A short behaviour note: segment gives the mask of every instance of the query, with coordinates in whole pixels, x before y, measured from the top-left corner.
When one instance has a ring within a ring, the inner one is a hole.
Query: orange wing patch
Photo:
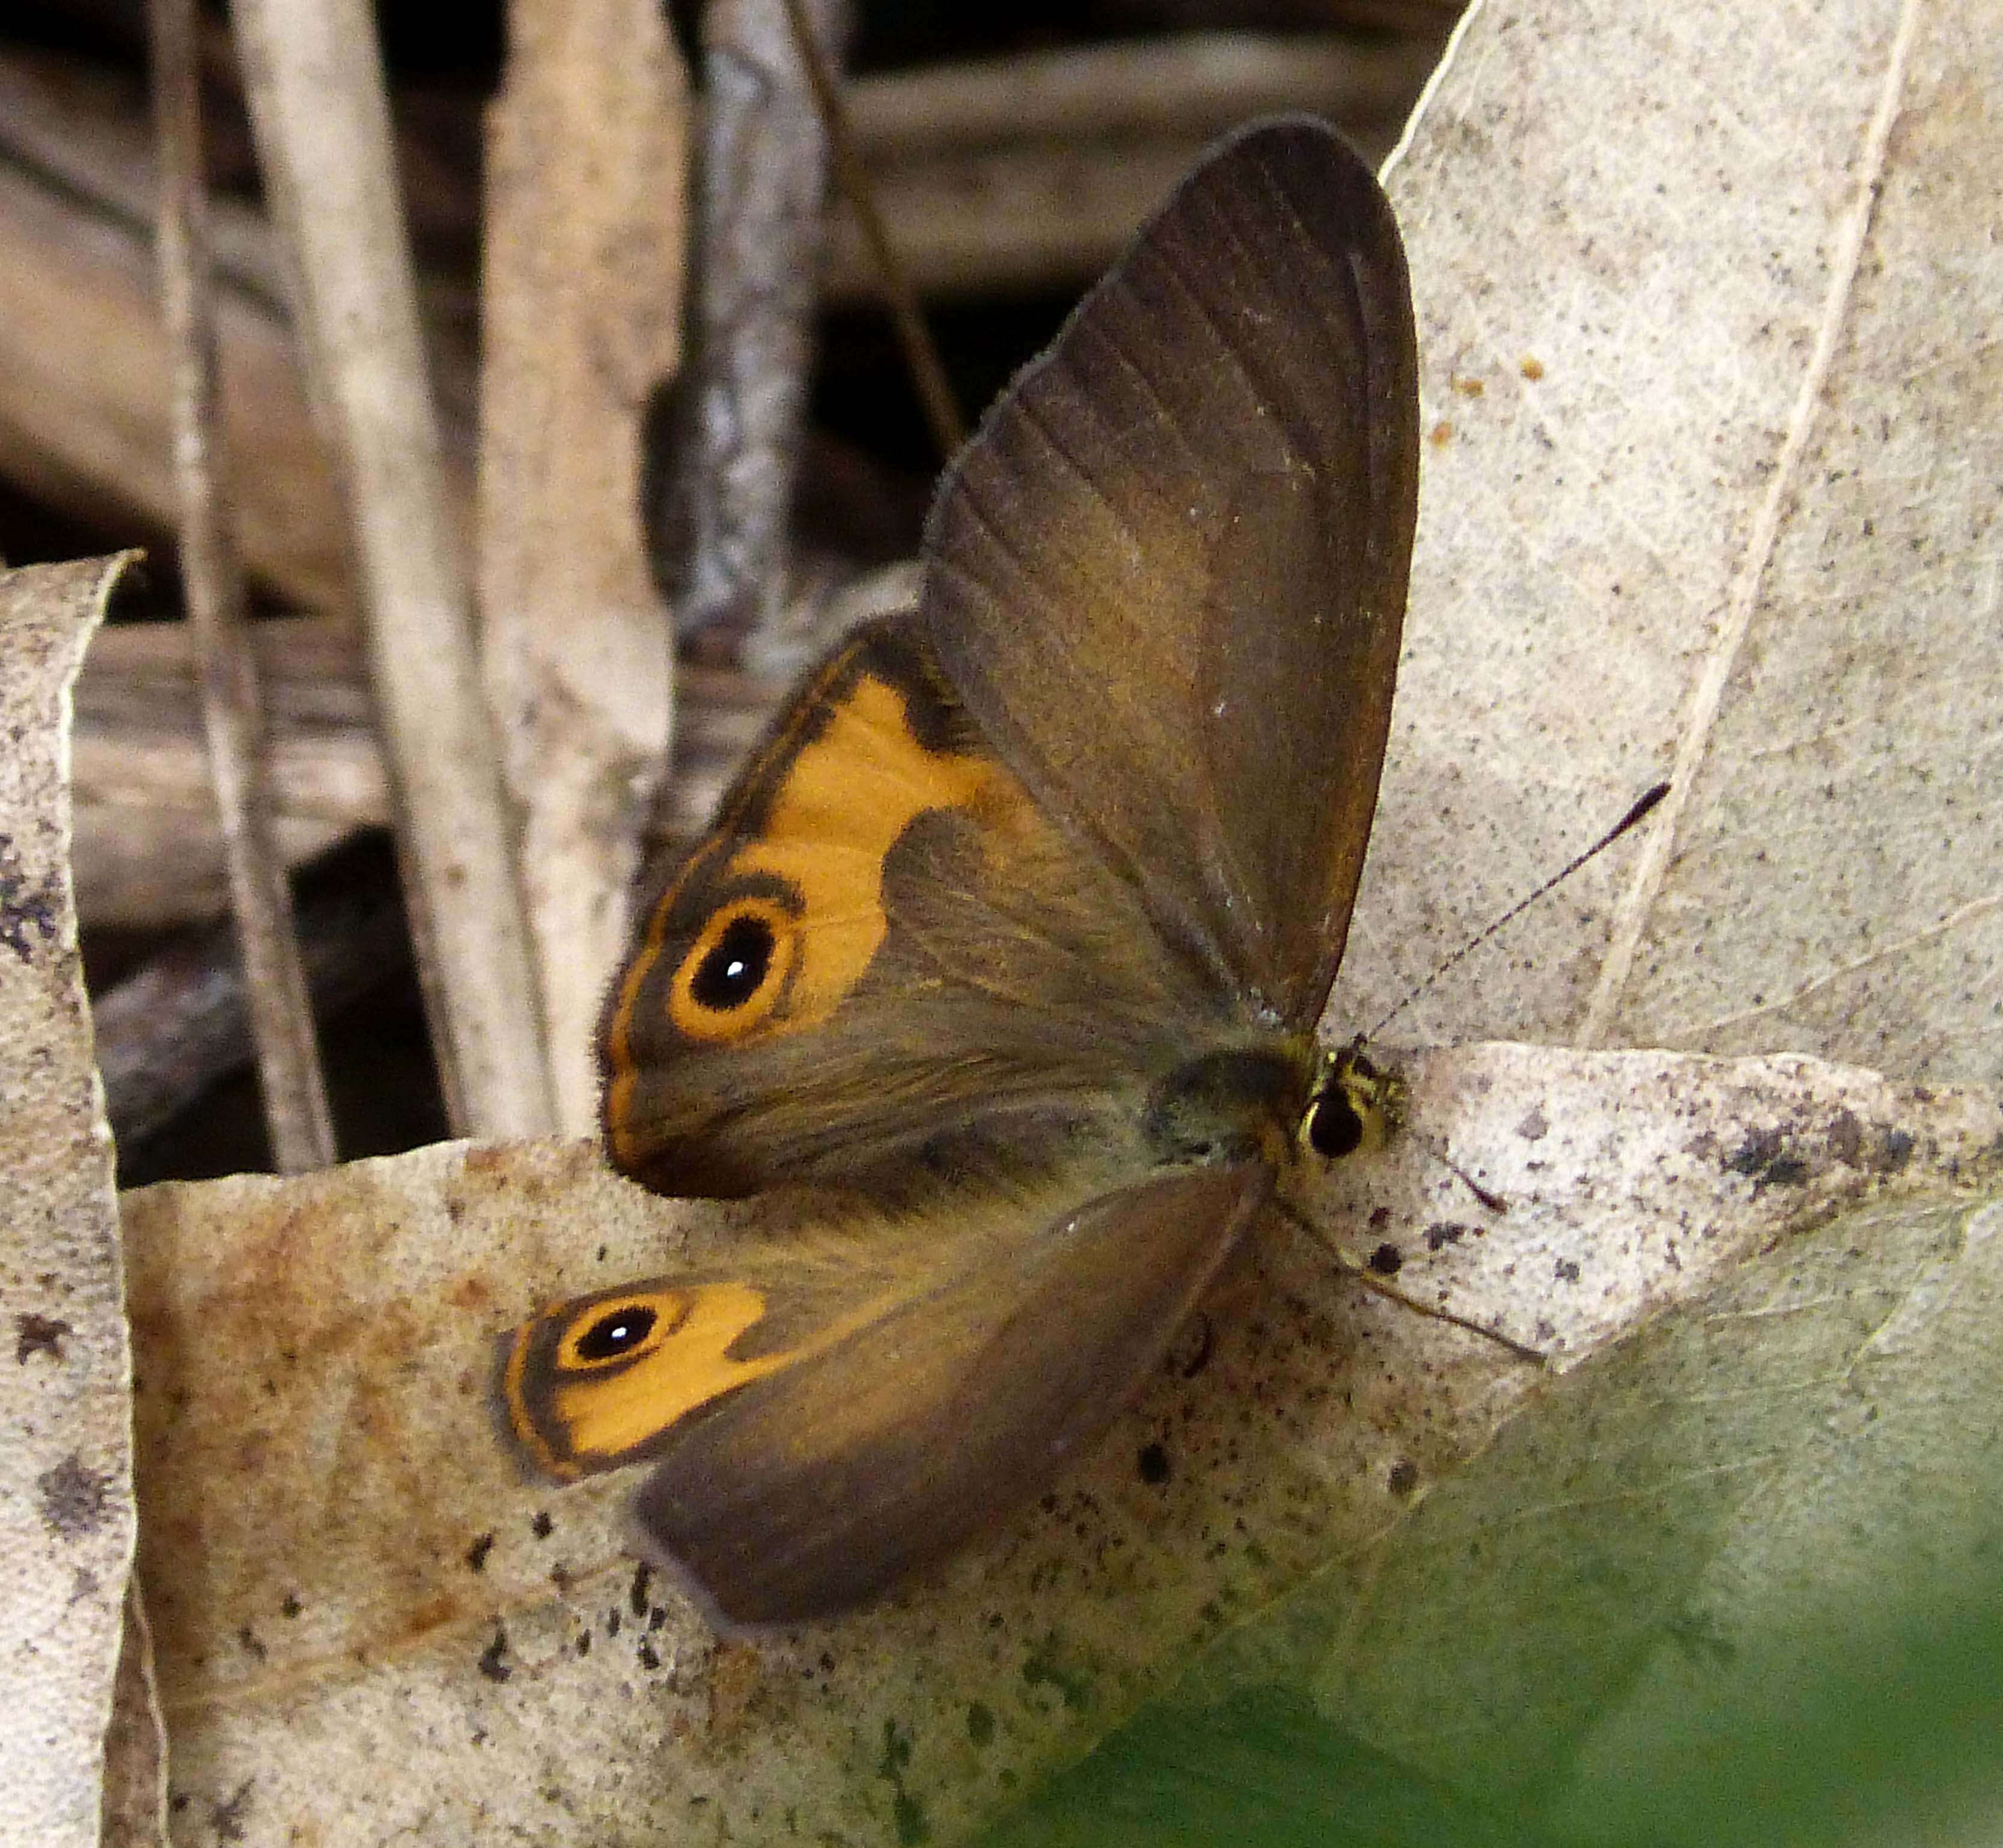
[[[503,1375],[502,1396],[512,1433],[541,1470],[564,1481],[637,1461],[690,1413],[739,1387],[817,1354],[883,1313],[886,1304],[873,1301],[831,1322],[808,1340],[791,1348],[736,1359],[729,1350],[768,1312],[764,1291],[743,1280],[678,1284],[662,1280],[554,1307],[519,1329],[511,1340]]]
[[[822,1022],[862,975],[887,932],[883,896],[884,863],[891,847],[914,819],[928,810],[972,806],[1002,772],[991,760],[928,750],[909,724],[904,692],[872,676],[865,676],[837,707],[820,735],[802,750],[775,794],[765,827],[731,858],[729,875],[774,875],[796,888],[803,899],[797,969],[788,998],[787,1027],[809,1027]]]
[[[739,1043],[763,1031],[795,1032],[823,1023],[862,977],[889,932],[883,889],[886,857],[914,819],[929,810],[978,808],[984,822],[1008,833],[1031,805],[1026,790],[999,763],[980,753],[934,746],[914,719],[911,701],[925,697],[920,684],[906,687],[872,651],[883,638],[862,636],[834,658],[797,701],[787,723],[747,773],[708,839],[657,900],[620,982],[604,1032],[608,1081],[604,1111],[617,1157],[621,1156],[651,1021],[662,1018],[682,1041],[714,1046]],[[690,917],[690,894],[715,888],[724,894],[708,912]]]

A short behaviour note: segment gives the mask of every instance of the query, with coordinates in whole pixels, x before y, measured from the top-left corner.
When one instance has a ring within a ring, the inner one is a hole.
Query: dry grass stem
[[[234,13],[261,163],[297,279],[294,302],[313,398],[340,450],[362,582],[372,679],[398,799],[400,841],[422,983],[449,1111],[460,1130],[519,1135],[549,1127],[554,1114],[498,746],[481,689],[463,547],[449,516],[439,440],[419,335],[414,287],[391,162],[388,114],[372,12],[358,0],[239,0]]]
[[[189,625],[198,665],[201,701],[241,953],[266,1123],[277,1167],[289,1173],[330,1165],[336,1156],[333,1129],[292,910],[286,866],[273,826],[262,701],[255,660],[246,643],[243,575],[223,508],[224,453],[221,434],[214,300],[209,287],[197,9],[193,0],[151,0],[149,9],[160,180],[159,251],[163,313],[172,354],[175,465],[182,504],[181,554]]]

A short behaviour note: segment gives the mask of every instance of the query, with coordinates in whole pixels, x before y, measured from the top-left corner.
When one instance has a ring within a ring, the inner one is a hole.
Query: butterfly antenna
[[[1411,990],[1362,1038],[1365,1041],[1378,1038],[1396,1018],[1431,990],[1466,958],[1506,927],[1514,920],[1642,821],[1668,795],[1671,785],[1665,780],[1646,790],[1611,828],[1450,955]]]
[[[1338,1266],[1371,1291],[1428,1319],[1442,1322],[1495,1343],[1517,1359],[1541,1366],[1547,1364],[1547,1356],[1541,1350],[1516,1340],[1491,1326],[1411,1296],[1390,1283],[1387,1273],[1395,1275],[1396,1263],[1379,1268],[1375,1258],[1363,1260],[1343,1247],[1288,1202],[1278,1199],[1273,1203],[1281,1212],[1331,1255]]]

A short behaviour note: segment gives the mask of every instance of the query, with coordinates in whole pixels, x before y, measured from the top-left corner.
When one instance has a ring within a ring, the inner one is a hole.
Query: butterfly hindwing
[[[1267,1170],[1255,1165],[1179,1170],[1052,1207],[1048,1189],[1032,1202],[991,1203],[946,1241],[866,1240],[845,1266],[822,1251],[748,1253],[746,1266],[603,1292],[547,1313],[520,1332],[507,1368],[506,1408],[516,1436],[544,1469],[573,1475],[652,1458],[636,1504],[642,1529],[722,1616],[736,1626],[802,1621],[862,1603],[1044,1488],[1127,1404],[1271,1189]]]

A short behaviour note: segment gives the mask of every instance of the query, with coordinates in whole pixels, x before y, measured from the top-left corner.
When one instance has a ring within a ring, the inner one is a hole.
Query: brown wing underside
[[[889,621],[861,631],[798,700],[783,727],[727,801],[712,835],[653,899],[642,938],[610,1001],[603,1033],[608,1141],[620,1168],[661,1192],[736,1195],[792,1179],[865,1185],[886,1199],[993,1165],[1013,1172],[1033,1155],[1057,1168],[1074,1158],[1076,1142],[1133,1134],[1148,1087],[1180,1060],[1232,1029],[1233,1000],[1166,950],[1134,895],[1047,818],[970,722],[914,623]],[[771,937],[762,988],[724,983],[733,952],[756,948]]]
[[[809,1621],[866,1602],[1036,1496],[1097,1439],[1131,1399],[1269,1193],[1268,1172],[1254,1166],[1173,1172],[1098,1198],[981,1248],[983,1258],[874,1315],[846,1337],[745,1384],[677,1429],[635,1504],[648,1536],[725,1620],[746,1626]]]
[[[1312,1025],[1334,978],[1362,862],[1389,721],[1415,509],[1417,449],[1415,348],[1403,251],[1387,205],[1367,168],[1323,125],[1301,118],[1253,129],[1194,174],[989,414],[943,487],[928,529],[922,610],[942,665],[1003,758],[1145,900],[1159,931],[1243,995],[1293,1027]]]
[[[1288,1031],[1285,1091],[1338,960],[1365,848],[1389,713],[1413,512],[1415,430],[1410,318],[1397,233],[1369,173],[1324,128],[1301,120],[1244,134],[1189,180],[984,424],[943,488],[927,539],[927,581],[918,617],[869,626],[823,664],[728,799],[708,839],[662,884],[609,1005],[603,1032],[607,1140],[619,1167],[662,1193],[743,1193],[795,1179],[864,1185],[883,1198],[1141,1142],[1147,1100],[1171,1071]]]

